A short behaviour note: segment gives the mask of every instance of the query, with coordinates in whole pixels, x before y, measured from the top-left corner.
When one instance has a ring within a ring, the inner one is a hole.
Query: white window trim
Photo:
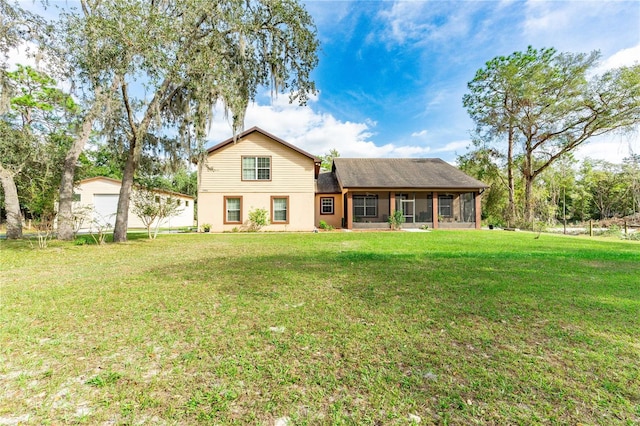
[[[271,181],[272,175],[272,158],[269,156],[241,156],[241,181]],[[264,159],[268,160],[269,164],[268,168],[264,167],[259,167],[259,159]],[[253,169],[245,168],[245,160],[249,159],[253,160]],[[260,170],[268,170],[268,178],[260,178]],[[254,177],[250,178],[245,177],[245,170],[252,172]]]
[[[290,196],[271,196],[271,223],[276,224],[288,224],[290,220]],[[275,209],[275,199],[282,199],[286,200],[286,206],[285,210],[286,218],[285,220],[276,220],[275,217],[276,210]]]
[[[333,197],[321,197],[320,200],[320,214],[323,215],[333,215],[335,211],[335,198]],[[330,201],[330,206],[328,203],[326,206],[331,208],[329,212],[325,211],[324,212],[325,205],[324,203],[325,200]]]

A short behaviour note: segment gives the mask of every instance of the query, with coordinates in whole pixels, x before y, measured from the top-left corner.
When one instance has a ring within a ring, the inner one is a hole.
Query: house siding
[[[233,223],[224,224],[225,215],[224,196],[235,194],[217,193],[203,193],[199,195],[198,212],[198,223],[201,228],[205,224],[210,224],[212,232],[220,232],[236,230],[249,230],[249,212],[257,208],[263,208],[267,210],[269,219],[272,215],[272,198],[283,198],[288,197],[288,217],[289,223],[284,224],[274,223],[262,228],[268,231],[309,231],[314,229],[313,212],[310,207],[314,202],[314,193],[272,193],[242,193],[241,217],[243,221],[241,224]]]
[[[252,132],[238,141],[211,152],[199,169],[198,220],[199,226],[210,223],[212,231],[219,232],[248,228],[248,213],[255,208],[265,208],[271,217],[271,197],[289,197],[289,224],[272,224],[262,229],[270,231],[311,231],[314,226],[314,193],[315,189],[314,170],[314,160],[258,132]],[[242,180],[242,157],[271,157],[271,179],[263,181]],[[224,196],[243,196],[241,216],[243,220],[242,224],[224,224]]]
[[[223,193],[230,192],[245,193],[249,192],[262,193],[268,192],[279,193],[314,193],[314,162],[309,158],[255,131],[238,142],[226,146],[210,154],[207,158],[201,172],[201,178],[199,192]],[[241,157],[271,157],[271,179],[267,181],[243,181],[241,177],[242,170]]]
[[[328,194],[318,193],[315,197],[315,224],[318,228],[320,221],[323,221],[335,228],[342,228],[343,212],[343,194],[326,193]],[[321,214],[321,198],[334,198],[334,214]]]

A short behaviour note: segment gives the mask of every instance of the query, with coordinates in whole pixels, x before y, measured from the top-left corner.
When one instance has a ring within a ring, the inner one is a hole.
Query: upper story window
[[[242,180],[271,180],[271,157],[242,157]]]

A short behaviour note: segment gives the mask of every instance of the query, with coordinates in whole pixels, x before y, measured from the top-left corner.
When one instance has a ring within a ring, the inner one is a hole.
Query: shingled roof
[[[341,193],[341,189],[334,173],[326,171],[319,173],[316,185],[316,193],[323,193],[328,194],[337,193]]]
[[[455,189],[473,189],[477,190],[489,187],[482,182],[469,176],[455,167],[438,158],[334,158],[333,170],[339,183],[342,188],[410,188]]]

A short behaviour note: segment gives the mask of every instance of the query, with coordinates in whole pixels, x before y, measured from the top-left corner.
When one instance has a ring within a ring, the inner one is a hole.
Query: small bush
[[[250,231],[254,231],[254,232],[258,231],[263,227],[269,225],[268,212],[266,209],[260,208],[255,208],[250,211],[248,217],[249,217]]]
[[[76,237],[73,243],[73,244],[77,246],[81,246],[87,244],[87,241],[82,237]]]
[[[625,239],[633,241],[640,241],[640,231],[635,231],[637,232],[631,232],[626,235]]]
[[[402,212],[400,211],[394,211],[392,215],[391,214],[388,220],[392,230],[398,230],[402,228],[402,224],[405,222],[405,218]]]
[[[616,237],[621,237],[622,233],[622,232],[621,228],[617,225],[616,224],[612,224],[602,235]]]
[[[206,233],[210,232],[212,225],[207,223],[202,225],[202,231]]]
[[[320,220],[319,224],[319,228],[325,230],[330,231],[334,229],[334,227],[333,226],[326,223],[326,221],[322,220]]]
[[[485,221],[487,225],[493,225],[493,227],[502,228],[507,227],[507,222],[502,217],[491,215],[490,215],[483,221]]]

